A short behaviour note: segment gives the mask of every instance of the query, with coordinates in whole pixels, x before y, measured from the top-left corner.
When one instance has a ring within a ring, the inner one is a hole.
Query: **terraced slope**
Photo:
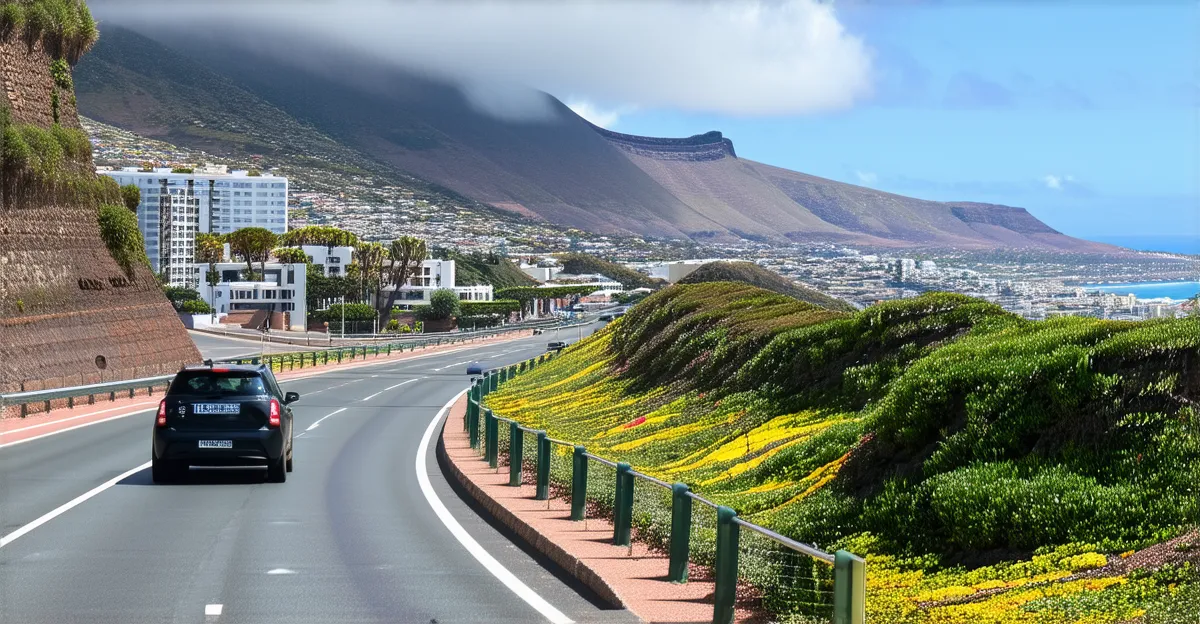
[[[749,518],[797,539],[868,555],[870,621],[910,623],[1097,622],[1161,621],[1199,595],[1200,536],[1195,528],[1200,515],[1200,421],[1192,404],[1200,397],[1200,318],[1137,323],[1078,318],[1028,322],[985,302],[943,293],[881,304],[853,314],[834,311],[742,284],[718,282],[672,286],[648,298],[601,332],[487,397],[490,408],[668,481],[682,481]],[[768,604],[802,615],[810,586],[792,585],[777,559],[754,559]],[[666,508],[647,505],[636,512],[641,538],[656,541],[670,521]],[[700,539],[701,558],[712,544]]]

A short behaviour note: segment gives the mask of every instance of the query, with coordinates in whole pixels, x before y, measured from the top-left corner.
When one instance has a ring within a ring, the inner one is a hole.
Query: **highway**
[[[121,623],[267,623],[636,622],[628,611],[610,609],[513,542],[477,514],[447,482],[436,462],[437,419],[445,407],[468,386],[465,363],[478,359],[492,366],[516,362],[542,353],[554,332],[506,343],[474,346],[412,360],[381,362],[283,383],[284,389],[302,394],[295,406],[295,470],[284,484],[265,484],[263,470],[194,470],[181,485],[153,485],[148,470],[153,412],[146,411],[0,449],[0,622],[18,624]],[[560,339],[575,341],[579,333],[570,329]]]

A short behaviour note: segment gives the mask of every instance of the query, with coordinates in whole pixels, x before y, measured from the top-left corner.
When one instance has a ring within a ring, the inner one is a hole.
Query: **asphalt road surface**
[[[256,356],[263,354],[278,353],[291,351],[319,349],[324,348],[325,344],[319,344],[312,347],[298,346],[281,343],[267,343],[250,336],[243,337],[223,336],[208,333],[193,331],[187,332],[205,359],[217,359]]]
[[[264,483],[265,471],[252,469],[193,470],[181,485],[153,485],[149,475],[151,411],[0,448],[0,619],[5,624],[140,623],[547,622],[634,622],[630,612],[609,608],[476,514],[448,483],[436,463],[437,418],[447,404],[467,387],[466,363],[477,359],[498,366],[539,355],[552,333],[502,344],[482,345],[406,361],[383,362],[282,383],[303,397],[295,406],[295,470],[284,484]],[[558,338],[574,341],[579,334],[573,329]]]

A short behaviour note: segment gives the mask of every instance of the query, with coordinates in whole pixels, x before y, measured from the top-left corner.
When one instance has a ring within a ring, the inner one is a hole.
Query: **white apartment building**
[[[420,268],[401,289],[396,301],[397,306],[404,308],[428,304],[434,291],[444,288],[452,289],[462,301],[492,301],[494,297],[493,287],[489,285],[461,286],[456,285],[455,262],[451,260],[426,259]]]
[[[202,297],[214,310],[219,317],[235,312],[262,310],[287,313],[289,329],[304,331],[307,326],[306,291],[306,265],[302,263],[286,264],[267,261],[262,281],[244,281],[241,276],[247,267],[244,262],[220,262],[214,266],[221,275],[220,281],[214,288],[207,285],[208,264],[193,264],[200,280],[198,291]],[[255,271],[260,266],[255,262]]]
[[[353,263],[353,247],[347,246],[340,246],[330,249],[323,245],[304,245],[300,248],[309,258],[311,263],[323,267],[325,276],[330,277],[344,276],[349,265]]]
[[[155,272],[166,271],[171,285],[196,287],[203,282],[194,265],[195,233],[225,234],[244,227],[263,227],[279,235],[287,231],[288,180],[284,177],[267,175],[252,176],[246,171],[230,171],[223,165],[206,165],[194,169],[192,173],[173,173],[170,168],[156,168],[149,172],[130,167],[117,170],[99,170],[98,174],[111,176],[120,185],[135,184],[141,192],[141,203],[137,210],[138,220],[152,268]]]

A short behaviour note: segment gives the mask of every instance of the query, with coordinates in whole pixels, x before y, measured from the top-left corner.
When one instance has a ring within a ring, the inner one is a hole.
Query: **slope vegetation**
[[[522,271],[508,259],[497,257],[490,257],[480,254],[464,254],[450,249],[435,249],[432,254],[435,259],[455,260],[456,283],[463,286],[480,285],[491,285],[496,289],[538,285],[537,281]]]
[[[654,294],[596,336],[568,349],[551,363],[516,378],[487,400],[493,409],[668,481],[680,481],[751,519],[797,539],[868,555],[869,621],[914,623],[1163,621],[1181,595],[1194,600],[1196,578],[1200,432],[1193,404],[1200,395],[1200,318],[1134,323],[1075,318],[1031,323],[967,296],[936,294],[881,304],[853,314],[826,309],[741,283],[679,284]],[[750,554],[748,566],[758,571],[765,602],[776,612],[805,611],[813,585],[793,584],[777,559]],[[669,508],[647,504],[635,513],[642,540],[663,539],[658,527],[669,526]],[[697,552],[712,546],[702,538]]]
[[[654,288],[664,284],[663,280],[652,278],[626,266],[600,258],[594,255],[579,253],[565,253],[556,256],[562,267],[564,273],[571,274],[583,274],[598,273],[617,281],[621,283],[626,289],[645,288]]]
[[[817,290],[804,286],[768,269],[751,262],[711,262],[701,266],[678,282],[682,284],[694,284],[726,281],[743,283],[790,296],[805,302],[833,310],[846,311],[854,311],[854,307],[845,301],[825,294]]]

